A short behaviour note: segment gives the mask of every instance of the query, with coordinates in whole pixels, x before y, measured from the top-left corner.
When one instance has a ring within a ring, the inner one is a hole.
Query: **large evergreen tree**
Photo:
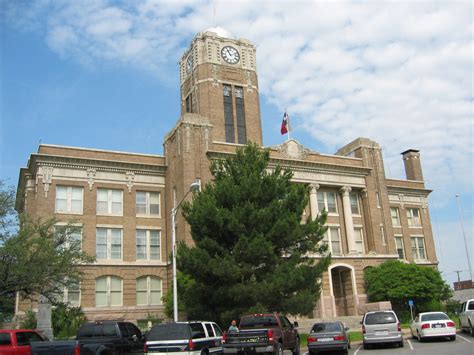
[[[183,205],[183,214],[190,227],[195,246],[191,247],[181,244],[178,250],[178,267],[182,275],[181,279],[187,279],[185,286],[180,285],[180,298],[190,319],[211,319],[227,323],[230,319],[249,312],[279,312],[295,314],[307,314],[311,312],[320,293],[319,279],[328,266],[330,261],[326,246],[321,243],[325,229],[324,224],[327,216],[323,215],[312,221],[310,217],[306,223],[301,223],[304,210],[308,203],[307,186],[291,182],[292,172],[279,166],[269,169],[269,151],[260,149],[256,144],[248,144],[229,157],[212,161],[211,170],[214,179],[193,200],[192,204],[188,203]],[[312,253],[318,253],[323,256],[317,259],[307,257]]]

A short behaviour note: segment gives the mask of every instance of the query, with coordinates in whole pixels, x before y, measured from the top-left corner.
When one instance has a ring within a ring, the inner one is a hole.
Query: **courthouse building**
[[[18,187],[17,210],[33,216],[56,217],[59,228],[71,221],[81,229],[76,235],[85,252],[96,257],[96,262],[83,266],[85,277],[78,287],[64,291],[63,299],[73,305],[80,305],[89,320],[112,319],[133,320],[141,325],[150,315],[165,319],[162,297],[171,286],[171,210],[187,193],[191,184],[198,178],[204,186],[212,179],[209,169],[211,160],[235,153],[236,149],[251,140],[263,147],[255,44],[243,39],[235,39],[221,29],[212,29],[197,34],[180,60],[181,115],[174,126],[164,138],[164,155],[155,155],[40,144],[38,152],[31,155],[25,168],[21,169]],[[292,139],[270,149],[270,164],[292,168],[294,182],[308,185],[309,204],[303,218],[313,218],[324,209],[328,212],[326,241],[332,254],[332,263],[322,279],[322,294],[313,312],[313,317],[330,317],[361,314],[367,301],[363,278],[364,269],[394,259],[431,266],[437,263],[427,199],[431,191],[424,184],[419,152],[410,148],[402,153],[407,180],[386,178],[381,148],[375,141],[365,138],[357,138],[332,154],[316,152]],[[189,228],[178,212],[177,223],[177,239],[192,244]],[[17,299],[17,313],[20,317],[25,310],[36,305],[24,300]]]

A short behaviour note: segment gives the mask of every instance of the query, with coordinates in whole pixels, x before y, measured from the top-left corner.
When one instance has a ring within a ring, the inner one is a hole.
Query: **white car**
[[[420,342],[427,338],[440,337],[449,337],[453,342],[456,338],[456,327],[455,322],[450,319],[445,313],[441,312],[426,312],[424,313],[419,313],[416,317],[412,322],[410,326],[411,334],[413,338],[417,338]]]
[[[468,331],[474,338],[474,299],[471,299],[466,301],[462,304],[461,311],[459,315],[460,321],[461,331]]]

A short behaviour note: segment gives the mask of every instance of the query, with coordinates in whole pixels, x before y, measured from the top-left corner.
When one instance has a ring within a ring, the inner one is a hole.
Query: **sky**
[[[473,5],[471,1],[236,1],[164,1],[154,0],[120,1],[94,0],[0,0],[0,176],[7,184],[16,186],[20,168],[26,166],[29,155],[36,152],[40,143],[156,154],[163,154],[163,138],[174,126],[180,114],[178,61],[196,33],[215,26],[223,27],[237,38],[246,38],[256,43],[264,146],[282,144],[286,138],[279,133],[283,112],[288,110],[292,129],[291,136],[313,151],[330,154],[357,137],[366,137],[378,142],[382,148],[387,178],[405,179],[401,151],[419,149],[427,188],[432,189],[429,204],[440,270],[448,282],[456,281],[458,269],[462,280],[469,278],[466,249],[474,268],[473,234],[474,230],[473,102]]]

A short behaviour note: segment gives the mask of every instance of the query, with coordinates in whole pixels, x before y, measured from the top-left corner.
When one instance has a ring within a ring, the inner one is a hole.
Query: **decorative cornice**
[[[278,165],[284,168],[288,168],[295,171],[314,173],[334,173],[338,175],[353,176],[364,177],[369,175],[372,169],[368,167],[357,167],[345,165],[333,164],[312,161],[293,159],[289,159],[270,157],[269,162],[269,168],[274,168]],[[228,157],[236,154],[233,152],[226,152],[209,150],[207,153],[208,159],[219,159]]]

